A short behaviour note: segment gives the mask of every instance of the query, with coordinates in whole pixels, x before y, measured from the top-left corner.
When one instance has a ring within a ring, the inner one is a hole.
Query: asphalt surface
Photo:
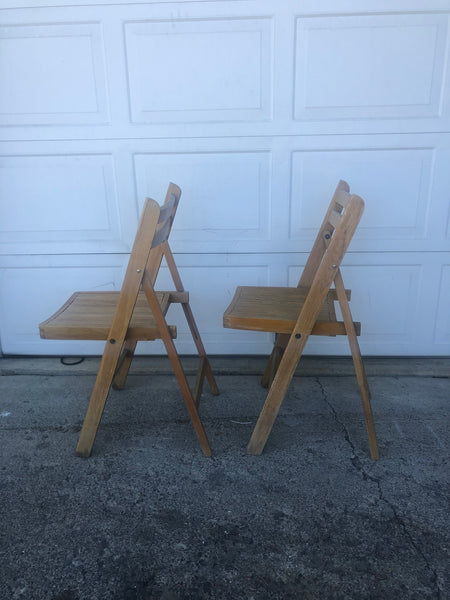
[[[91,458],[76,458],[74,450],[94,380],[97,359],[92,358],[77,366],[63,366],[55,359],[4,359],[0,360],[0,600],[203,600],[324,600],[329,599],[418,600],[450,598],[449,455],[450,362],[443,358],[434,363],[415,359],[371,361],[368,370],[380,455],[378,462],[370,459],[360,400],[354,376],[345,361],[316,360],[294,378],[262,456],[248,456],[245,449],[265,397],[257,376],[262,359],[212,359],[221,393],[215,398],[205,388],[200,411],[213,451],[212,459],[203,457],[175,380],[164,362],[146,371],[146,359],[138,358],[123,392],[111,391]]]

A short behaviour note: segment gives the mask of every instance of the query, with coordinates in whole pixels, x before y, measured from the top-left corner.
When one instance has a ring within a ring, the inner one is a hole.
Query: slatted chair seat
[[[361,330],[360,323],[353,321],[349,304],[351,292],[345,289],[340,269],[340,265],[363,213],[365,204],[360,197],[350,193],[349,184],[340,180],[329,206],[298,284],[297,288],[239,286],[223,317],[224,327],[248,330],[272,332],[278,335],[261,381],[262,385],[269,388],[267,397],[256,424],[247,448],[249,454],[261,454],[272,429],[279,410],[310,335],[347,335],[353,359],[362,402],[371,456],[374,460],[378,458],[378,450],[370,400],[370,393],[357,338]],[[336,320],[335,301],[339,303],[343,321]]]
[[[189,302],[189,294],[184,289],[168,240],[181,194],[180,187],[170,183],[163,206],[152,200],[146,198],[128,264],[121,291],[75,292],[65,304],[39,326],[41,337],[45,339],[105,340],[106,343],[76,449],[77,456],[88,457],[91,453],[110,388],[123,389],[138,341],[161,339],[164,344],[193,426],[203,452],[207,456],[211,455],[210,445],[198,411],[205,377],[213,394],[219,393]],[[194,390],[189,385],[173,341],[176,337],[176,326],[168,325],[165,318],[171,303],[180,303],[200,359]],[[175,287],[174,291],[155,291],[155,283],[163,259],[165,259]]]
[[[229,328],[290,334],[294,329],[303,306],[309,292],[309,288],[239,286],[230,304],[223,317],[224,326]],[[327,336],[346,335],[345,322],[337,320],[334,303],[337,299],[336,290],[330,290],[320,309],[317,319],[310,334]],[[358,336],[361,328],[360,322],[354,322],[354,326]],[[347,298],[350,299],[350,290],[346,290]]]
[[[100,291],[98,292],[75,292],[68,300],[55,314],[39,325],[40,337],[44,339],[91,340],[107,340],[119,298],[121,292],[109,291]],[[149,306],[144,292],[140,290],[128,329],[128,335],[141,341],[150,341],[161,339],[161,335]],[[167,312],[172,299],[177,298],[170,292],[155,292],[164,317]],[[172,338],[176,338],[177,334],[176,327],[172,325],[169,328]]]

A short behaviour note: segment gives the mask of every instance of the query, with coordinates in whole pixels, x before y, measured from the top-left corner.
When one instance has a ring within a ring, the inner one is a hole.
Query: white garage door
[[[335,185],[342,177],[366,200],[366,213],[345,261],[344,278],[353,291],[354,318],[363,322],[362,349],[368,355],[442,355],[450,353],[450,167],[449,2],[445,0],[304,0],[119,2],[102,0],[69,5],[58,0],[3,0],[0,16],[0,191],[1,197],[0,332],[3,354],[72,354],[101,352],[102,344],[40,340],[37,327],[76,289],[119,289],[143,200],[147,195],[162,201],[169,180],[183,187],[182,200],[172,236],[173,246],[209,353],[261,353],[269,350],[272,337],[222,329],[222,313],[238,284],[295,284]],[[345,340],[313,339],[307,349],[312,353],[348,353]],[[179,351],[194,351],[179,314]],[[162,352],[162,346],[148,344],[142,352]]]

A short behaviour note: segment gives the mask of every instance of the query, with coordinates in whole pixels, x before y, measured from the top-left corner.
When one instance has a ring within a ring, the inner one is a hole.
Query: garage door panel
[[[297,19],[296,43],[295,118],[336,119],[353,119],[439,117],[441,113],[441,98],[444,76],[448,15],[405,15],[347,16]]]
[[[432,172],[434,149],[426,148],[388,148],[374,149],[362,148],[347,151],[343,149],[332,151],[297,151],[292,153],[291,224],[291,238],[313,238],[322,218],[337,181],[341,179],[351,182],[351,189],[363,196],[366,201],[366,209],[363,219],[355,237],[355,242],[367,238],[391,242],[406,239],[425,239],[425,221],[431,196]]]
[[[8,92],[0,94],[0,124],[9,125],[56,125],[67,124],[104,123],[108,122],[104,52],[100,25],[96,23],[55,24],[46,25],[32,24],[25,26],[5,26],[0,28],[0,78],[2,88]]]
[[[201,152],[150,154],[136,154],[134,158],[136,174],[136,186],[140,205],[146,196],[157,194],[160,199],[164,197],[168,181],[173,181],[180,185],[183,192],[172,237],[175,243],[184,242],[183,249],[189,251],[189,242],[200,244],[209,242],[209,251],[214,251],[215,244],[246,241],[268,240],[270,236],[270,224],[271,154],[267,152],[227,152],[213,151]]]
[[[0,224],[1,241],[6,249],[14,253],[53,253],[86,249],[105,251],[108,247],[121,245],[121,228],[115,179],[115,164],[112,156],[107,154],[84,154],[0,156],[0,196],[2,200],[2,218]]]
[[[159,121],[199,122],[208,121],[227,121],[269,119],[271,111],[271,23],[269,19],[255,19],[244,20],[239,19],[183,20],[173,19],[164,22],[126,23],[125,30],[132,122],[137,123]]]

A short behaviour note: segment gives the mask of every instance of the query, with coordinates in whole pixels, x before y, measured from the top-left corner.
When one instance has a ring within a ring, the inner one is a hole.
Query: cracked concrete
[[[433,372],[414,358],[415,377],[403,361],[397,374],[393,359],[381,375],[374,360],[368,371],[381,460],[370,460],[357,383],[352,374],[320,376],[320,360],[309,370],[294,378],[262,457],[247,456],[245,448],[265,396],[254,367],[241,369],[230,361],[215,364],[221,396],[203,395],[201,414],[214,452],[211,459],[203,458],[171,372],[143,375],[139,364],[122,392],[111,392],[91,459],[75,458],[74,449],[94,378],[84,365],[51,368],[51,359],[31,360],[4,359],[0,361],[0,420],[1,450],[0,481],[0,599],[61,600],[216,600],[352,599],[359,600],[446,600],[450,598],[449,473],[449,439],[448,418],[450,394],[448,371]]]
[[[381,478],[372,476],[365,469],[361,461],[357,456],[355,447],[346,428],[344,423],[339,418],[338,413],[332,404],[328,400],[325,390],[317,376],[316,380],[322,392],[323,398],[332,412],[336,421],[343,428],[344,436],[350,447],[352,452],[350,459],[353,466],[357,470],[362,474],[363,478],[375,482],[378,488],[379,500],[386,503],[392,511],[395,523],[402,529],[406,540],[414,549],[416,553],[420,556],[430,572],[436,588],[436,598],[441,599],[441,588],[439,584],[437,571],[431,566],[421,547],[416,544],[411,534],[405,521],[399,517],[396,507],[393,502],[389,501],[383,495]]]

